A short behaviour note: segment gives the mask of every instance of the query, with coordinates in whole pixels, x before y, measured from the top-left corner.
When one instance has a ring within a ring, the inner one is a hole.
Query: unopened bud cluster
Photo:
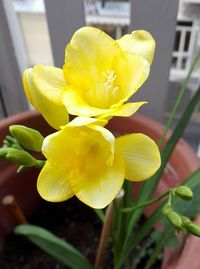
[[[41,166],[41,161],[36,160],[29,152],[25,151],[25,149],[28,150],[39,152],[41,151],[42,145],[44,138],[39,132],[35,130],[22,125],[13,125],[9,127],[9,130],[12,136],[8,135],[4,140],[3,143],[3,147],[0,148],[0,158],[3,158],[20,165],[19,170],[18,168],[19,172],[23,167],[30,167],[34,166],[37,167],[39,162]]]
[[[9,130],[12,135],[18,142],[22,147],[28,150],[39,152],[41,151],[42,145],[44,138],[38,131],[31,128],[21,125],[13,125],[9,127]]]
[[[171,203],[168,202],[163,208],[163,213],[167,218],[171,225],[178,231],[186,229],[189,232],[196,236],[200,237],[200,227],[188,218],[180,214],[173,210]],[[171,190],[171,194],[179,197],[182,199],[187,200],[191,200],[193,196],[193,192],[192,191],[189,187],[185,186],[180,186]]]

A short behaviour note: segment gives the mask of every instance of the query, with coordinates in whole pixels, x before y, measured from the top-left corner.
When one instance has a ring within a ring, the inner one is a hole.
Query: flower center
[[[120,87],[116,84],[118,83],[117,78],[118,78],[114,71],[112,70],[108,70],[101,72],[99,77],[95,84],[94,83],[95,87],[91,89],[90,89],[84,93],[84,98],[87,103],[92,106],[99,108],[105,109],[110,108],[110,106],[116,103],[121,99],[120,92]]]
[[[119,90],[119,86],[115,86],[114,84],[117,77],[117,76],[113,70],[107,70],[103,72],[102,73],[102,74],[106,79],[105,83],[104,81],[104,86],[107,92],[107,93],[112,92],[112,94],[114,94],[118,92]]]

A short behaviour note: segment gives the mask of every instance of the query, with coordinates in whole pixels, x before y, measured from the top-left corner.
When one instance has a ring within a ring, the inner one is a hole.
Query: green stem
[[[34,167],[40,170],[42,169],[46,162],[45,160],[36,160],[36,163]]]
[[[104,222],[105,216],[104,211],[101,209],[94,209],[94,211],[102,222]]]
[[[172,110],[170,114],[169,118],[166,124],[166,126],[162,135],[158,143],[158,146],[161,147],[164,141],[166,135],[168,131],[171,126],[173,120],[176,112],[184,95],[187,88],[188,83],[190,79],[192,73],[200,57],[200,51],[199,49],[192,63],[189,71],[186,77],[180,90],[180,92],[176,100]]]
[[[142,207],[144,207],[152,204],[162,199],[170,194],[171,190],[169,190],[159,195],[152,199],[138,205],[134,207],[131,207],[122,209],[122,212],[126,213],[132,211],[134,211]]]

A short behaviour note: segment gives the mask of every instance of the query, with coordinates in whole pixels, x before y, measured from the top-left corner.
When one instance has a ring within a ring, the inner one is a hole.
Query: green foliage
[[[53,234],[43,228],[32,225],[24,224],[26,225],[21,225],[17,226],[14,230],[15,234],[27,236],[29,240],[49,254],[51,255],[66,265],[73,269],[94,269],[93,267],[86,258],[86,257],[81,254],[76,248],[72,246],[68,243],[63,240],[60,239]]]

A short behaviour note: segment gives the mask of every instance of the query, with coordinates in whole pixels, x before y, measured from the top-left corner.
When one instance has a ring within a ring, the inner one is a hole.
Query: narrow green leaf
[[[86,257],[82,255],[79,251],[68,243],[63,240],[62,240],[50,232],[46,230],[43,228],[37,226],[25,224],[26,225],[21,225],[17,226],[14,230],[14,233],[27,236],[29,240],[46,252],[73,269],[94,269],[94,268],[89,262]]]
[[[172,110],[170,114],[170,116],[166,124],[166,126],[162,135],[159,141],[158,145],[161,146],[163,143],[166,135],[171,126],[173,120],[175,116],[177,110],[185,93],[186,92],[188,83],[191,77],[191,75],[196,65],[199,60],[200,56],[200,50],[198,50],[197,53],[194,58],[191,65],[188,73],[183,83],[181,88],[180,89],[179,94],[175,101],[175,103]]]

